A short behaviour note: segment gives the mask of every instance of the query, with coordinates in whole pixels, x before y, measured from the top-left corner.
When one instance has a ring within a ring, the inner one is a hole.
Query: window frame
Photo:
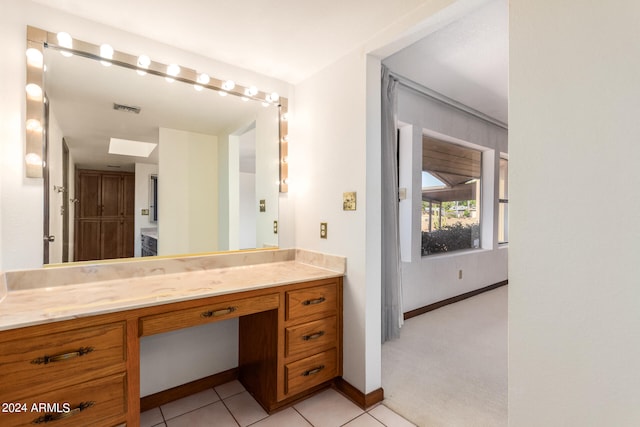
[[[425,201],[421,196],[420,213],[421,258],[443,255],[457,254],[461,252],[479,250],[483,249],[483,236],[484,219],[482,214],[483,208],[483,198],[484,176],[485,147],[476,146],[465,141],[456,142],[449,139],[424,133],[423,136],[423,148],[422,153],[423,159],[426,154],[424,148],[424,137],[435,140],[439,143],[445,144],[456,147],[460,149],[472,151],[479,156],[479,170],[474,176],[470,177],[469,181],[475,180],[476,187],[476,207],[477,223],[477,244],[474,244],[476,232],[471,235],[470,247],[427,253],[426,252],[424,242],[424,234],[433,232],[433,229],[427,232],[422,231],[423,218],[424,210],[423,205]],[[444,213],[444,204],[447,201],[437,200],[425,200],[430,203],[429,216],[431,225],[433,218],[433,213],[432,209],[434,205],[439,205],[440,214]],[[427,173],[439,179],[430,171],[424,168],[424,164],[420,167],[421,173]],[[453,186],[447,188],[451,188],[464,183],[459,183]],[[463,178],[464,175],[457,175]]]
[[[498,173],[498,198],[497,196],[498,208],[497,240],[499,246],[507,245],[509,242],[509,229],[508,212],[509,200],[508,171],[509,167],[508,162],[508,154],[504,153],[501,153],[499,158]],[[504,160],[506,166],[505,170],[504,181],[505,184],[503,188],[503,181],[502,164]],[[505,194],[502,193],[504,189]]]

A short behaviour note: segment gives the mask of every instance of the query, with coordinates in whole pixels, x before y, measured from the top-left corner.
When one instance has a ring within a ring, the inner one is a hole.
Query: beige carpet
[[[405,322],[399,339],[382,345],[382,383],[385,394],[385,405],[421,427],[507,427],[507,286],[502,287],[410,319]]]

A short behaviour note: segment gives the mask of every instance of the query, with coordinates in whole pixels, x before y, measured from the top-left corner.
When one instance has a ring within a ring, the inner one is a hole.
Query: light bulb
[[[28,119],[26,123],[26,129],[29,131],[41,132],[42,130],[42,126],[39,120],[35,119]]]
[[[279,94],[276,92],[272,92],[270,96],[271,102],[277,102],[279,99]]]
[[[246,96],[252,97],[258,94],[258,90],[256,86],[251,86],[247,88],[246,88],[244,92]]]
[[[69,33],[63,32],[59,32],[56,37],[57,37],[58,42],[59,46],[63,48],[72,49],[73,47],[73,40]],[[62,51],[61,52],[62,55],[68,57],[72,56],[72,52]]]
[[[151,62],[150,58],[146,55],[141,55],[138,57],[137,64],[138,68],[148,69],[148,68],[151,63]],[[142,76],[146,74],[146,71],[139,69],[137,69],[137,73]]]
[[[102,44],[100,47],[100,56],[105,59],[112,60],[113,58],[114,49],[108,44]],[[102,65],[106,66],[110,66],[112,62],[108,61],[100,61]]]
[[[209,83],[210,79],[210,78],[206,73],[202,73],[198,75],[197,80],[198,84],[194,84],[194,89],[197,91],[201,91],[205,88],[201,85],[205,85]]]
[[[288,121],[289,119],[289,113],[283,113],[281,117],[282,121]]]
[[[228,80],[224,82],[223,81],[222,88],[226,91],[232,91],[235,86],[235,82],[232,80]]]
[[[177,76],[180,72],[180,67],[176,64],[171,64],[167,66],[167,70],[166,73],[171,76]],[[165,77],[165,78],[168,82],[172,82],[176,80],[170,77]]]
[[[33,66],[37,68],[42,68],[43,66],[43,55],[41,51],[37,49],[33,48],[30,48],[26,50],[27,62],[30,66]]]
[[[209,83],[210,81],[210,76],[205,73],[200,73],[197,78],[197,82],[203,85],[205,85]]]
[[[41,156],[35,153],[27,153],[25,157],[25,161],[27,165],[36,166],[41,166],[43,165]]]
[[[26,91],[29,98],[36,100],[41,100],[42,98],[42,91],[41,87],[36,84],[32,83],[26,85]]]

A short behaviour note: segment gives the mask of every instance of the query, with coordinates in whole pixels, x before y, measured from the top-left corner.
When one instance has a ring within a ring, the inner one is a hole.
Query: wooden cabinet
[[[154,315],[142,317],[139,322],[139,332],[140,336],[146,336],[199,325],[232,318],[249,315],[254,313],[277,309],[279,305],[279,294],[275,294],[261,295],[247,298],[235,299],[223,302],[213,303],[185,309],[162,313]]]
[[[239,318],[239,354],[237,376],[246,388],[267,411],[271,412],[330,385],[342,372],[342,277],[282,285],[158,305],[4,331],[0,331],[0,402],[25,404],[28,410],[12,414],[0,413],[0,426],[26,426],[46,420],[55,420],[54,426],[114,426],[125,422],[129,425],[139,425],[140,394],[139,338],[232,318]],[[50,405],[34,411],[40,403]]]
[[[342,278],[336,278],[291,285],[281,290],[280,295],[282,303],[277,312],[265,312],[240,318],[239,377],[247,389],[262,405],[268,412],[288,404],[325,385],[336,377],[342,375]]]
[[[284,292],[285,310],[282,326],[284,333],[281,355],[281,369],[282,381],[278,389],[278,399],[281,400],[314,387],[342,374],[341,358],[342,324],[342,287],[341,279],[333,279],[325,281],[316,282],[303,287],[290,289]]]
[[[24,330],[10,331],[0,334],[0,365],[3,371],[0,386],[0,401],[7,405],[1,416],[0,425],[5,426],[23,426],[53,422],[57,426],[111,426],[125,421],[127,414],[127,373],[126,322],[108,319],[108,323],[100,323],[100,316],[89,320],[70,321],[32,327]]]
[[[134,256],[134,214],[135,192],[135,175],[131,173],[121,173],[85,170],[78,170],[76,176],[76,194],[79,199],[75,221],[76,226],[75,261],[108,259]]]

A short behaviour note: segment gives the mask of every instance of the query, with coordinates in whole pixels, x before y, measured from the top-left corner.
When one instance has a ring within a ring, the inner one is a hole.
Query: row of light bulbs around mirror
[[[60,53],[64,56],[69,57],[74,55],[66,49],[73,49],[73,39],[69,33],[64,32],[60,32],[56,35],[59,47],[63,48]],[[114,53],[113,47],[108,44],[102,44],[100,47],[101,64],[105,66],[111,66]],[[142,76],[146,74],[148,69],[151,64],[151,60],[149,56],[143,54],[137,57],[137,73]],[[42,53],[36,49],[27,49],[28,62],[42,69],[43,61]],[[179,76],[181,69],[178,64],[173,63],[166,66],[166,75],[165,79],[169,82],[175,81],[175,77]],[[210,80],[210,76],[204,72],[197,75],[197,82],[193,85],[195,90],[202,91],[205,85],[209,84]],[[225,96],[237,86],[233,80],[227,80],[222,83],[221,90],[217,90],[220,96]],[[247,101],[251,98],[255,98],[259,92],[256,86],[249,86],[244,91],[244,96],[240,97],[243,101]],[[264,107],[278,102],[280,97],[276,91],[265,95],[263,102]]]
[[[28,48],[26,52],[27,62],[31,66],[45,70],[43,54],[40,50],[33,48]],[[101,44],[100,49],[100,57],[105,59],[99,62],[106,67],[112,65],[114,50],[109,44]],[[38,101],[43,101],[43,92],[41,87],[34,83],[29,83],[26,87],[27,98]],[[73,39],[69,33],[59,31],[56,35],[59,46],[64,49],[73,49]],[[147,70],[151,64],[151,58],[144,54],[137,57],[137,73],[142,76],[147,74]],[[198,73],[196,82],[193,86],[196,91],[202,91],[210,81],[210,76],[205,73]],[[180,66],[176,64],[169,64],[166,68],[167,77],[164,78],[169,82],[174,82],[181,70]],[[217,91],[220,96],[225,96],[237,86],[233,80],[225,80],[221,86],[221,90]],[[42,132],[42,125],[38,119],[29,119],[26,123],[26,130],[33,132]],[[240,96],[243,101],[247,101],[251,98],[255,98],[259,92],[256,86],[250,86],[244,89],[244,96]],[[266,95],[261,105],[266,106],[277,104],[280,98],[276,91]],[[27,164],[34,165],[42,165],[42,158],[35,153],[28,153],[26,157]],[[63,56],[69,57],[74,54],[66,50],[60,50]],[[288,121],[289,117],[288,112],[281,115],[281,121]],[[281,143],[288,143],[288,135],[283,135]],[[285,156],[281,159],[281,163],[287,163],[289,159]],[[285,178],[281,181],[286,185],[289,179]]]

